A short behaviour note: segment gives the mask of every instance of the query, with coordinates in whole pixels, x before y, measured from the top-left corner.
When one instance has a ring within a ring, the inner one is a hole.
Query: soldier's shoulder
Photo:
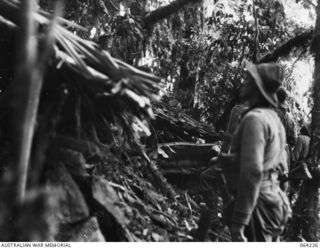
[[[312,139],[308,136],[304,135],[299,135],[297,139],[297,143],[299,142],[303,143],[308,142]]]
[[[261,108],[255,108],[246,113],[244,117],[243,118],[243,123],[257,123],[265,124],[266,122],[266,111]]]
[[[276,111],[270,108],[256,108],[251,110],[244,116],[244,118],[242,119],[249,121],[249,120],[252,122],[262,123],[266,125],[270,123],[276,123],[281,122],[278,115]]]
[[[262,118],[263,119],[267,117],[265,116],[272,115],[276,114],[276,113],[273,109],[265,108],[255,108],[251,110],[245,115],[245,117],[254,118],[258,118],[258,119]]]

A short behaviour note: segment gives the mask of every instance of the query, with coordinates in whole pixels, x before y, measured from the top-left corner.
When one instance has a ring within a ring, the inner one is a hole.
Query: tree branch
[[[149,27],[153,25],[155,23],[160,21],[161,20],[166,18],[175,13],[185,6],[186,5],[190,3],[196,3],[202,1],[200,0],[177,0],[165,6],[159,8],[145,15],[145,16],[143,19],[145,26]]]
[[[311,0],[305,0],[305,1],[314,7],[317,7],[316,3],[315,5]]]
[[[280,57],[284,57],[289,55],[291,51],[295,48],[298,48],[310,46],[313,35],[313,30],[308,30],[310,31],[305,32],[294,37],[284,43],[279,47],[273,51],[273,52],[266,55],[259,60],[259,63],[273,62],[279,59]]]
[[[109,12],[103,0],[98,0],[94,2],[98,11],[100,11],[105,14],[109,15]]]
[[[289,55],[291,51],[295,48],[307,47],[311,45],[311,43],[313,36],[313,30],[308,30],[310,31],[305,32],[290,39],[281,45],[276,49],[272,52],[266,55],[259,60],[258,63],[264,63],[277,61],[279,58],[284,57]],[[234,98],[230,100],[224,112],[219,118],[215,125],[216,130],[225,129],[226,126],[228,121],[228,118],[232,108],[236,103],[236,99],[234,96]]]

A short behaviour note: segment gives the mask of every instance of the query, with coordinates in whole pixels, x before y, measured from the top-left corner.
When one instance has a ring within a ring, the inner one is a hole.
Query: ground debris
[[[118,161],[114,158],[109,157],[110,161],[104,161],[104,163],[96,167],[93,172],[95,176],[103,177],[108,183],[108,188],[113,189],[111,196],[120,202],[116,206],[122,210],[129,222],[123,225],[132,235],[131,240],[138,241],[191,241],[193,229],[197,229],[197,222],[199,218],[199,208],[194,197],[184,190],[180,190],[176,188],[175,198],[168,198],[166,189],[156,183],[150,175],[150,163],[143,159],[143,156],[130,157],[130,162],[123,164],[123,161]],[[160,169],[156,172],[163,176]],[[174,190],[174,186],[169,186]],[[192,207],[192,212],[189,211]]]

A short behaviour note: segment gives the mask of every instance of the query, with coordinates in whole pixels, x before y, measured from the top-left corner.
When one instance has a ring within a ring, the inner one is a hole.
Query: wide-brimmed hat
[[[274,107],[278,107],[279,103],[276,93],[279,88],[282,84],[284,74],[282,69],[279,64],[275,63],[270,63],[254,64],[246,60],[246,67],[248,71],[253,78],[260,91],[265,99]]]

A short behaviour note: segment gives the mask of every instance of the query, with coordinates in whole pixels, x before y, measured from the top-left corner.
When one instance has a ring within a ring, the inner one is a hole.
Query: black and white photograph
[[[115,242],[136,242],[135,247],[151,241],[146,246],[203,246],[207,247],[235,245],[242,247],[252,242],[275,242],[268,245],[290,245],[296,248],[319,248],[320,237],[320,0],[0,0],[0,247],[21,248],[25,247],[64,248],[95,246],[130,245]]]

